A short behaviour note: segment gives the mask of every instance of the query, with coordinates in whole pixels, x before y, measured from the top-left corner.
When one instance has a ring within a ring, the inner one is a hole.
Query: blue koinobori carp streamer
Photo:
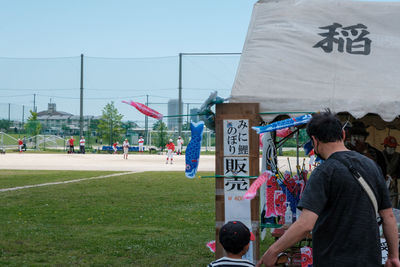
[[[264,132],[269,132],[286,128],[303,124],[307,123],[311,120],[312,116],[311,114],[307,114],[299,117],[293,118],[292,118],[275,122],[265,126],[253,126],[252,129],[256,130],[257,134],[266,133]]]
[[[186,167],[185,174],[187,178],[194,178],[197,172],[199,162],[201,146],[203,130],[204,128],[204,123],[203,121],[199,121],[198,123],[191,122],[190,129],[191,127],[191,139],[186,149],[185,156]]]

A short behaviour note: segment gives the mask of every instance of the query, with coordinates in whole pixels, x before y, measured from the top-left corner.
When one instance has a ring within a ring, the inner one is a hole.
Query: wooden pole
[[[258,114],[259,112],[259,103],[228,103],[226,104],[216,104],[216,126],[215,130],[216,134],[216,175],[225,175],[224,164],[224,134],[224,120],[248,120],[248,141],[249,148],[248,153],[249,171],[248,176],[259,176],[259,137],[255,131],[250,128],[253,126],[258,126],[261,119]],[[222,258],[225,254],[223,248],[219,242],[219,231],[225,222],[225,207],[224,178],[215,178],[216,198],[215,197],[216,220],[216,258]],[[260,247],[259,241],[260,239],[259,220],[259,192],[251,202],[250,205],[251,226],[251,230],[257,239],[253,243],[253,261],[260,259],[259,253]],[[255,180],[249,180],[251,184]]]

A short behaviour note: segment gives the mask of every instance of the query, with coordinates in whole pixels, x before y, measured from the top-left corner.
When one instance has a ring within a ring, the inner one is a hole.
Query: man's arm
[[[315,213],[307,209],[303,209],[302,213],[296,222],[292,224],[282,237],[281,237],[272,245],[269,248],[264,254],[256,266],[262,266],[263,263],[266,266],[274,266],[277,259],[278,254],[302,240],[313,228],[318,217],[319,216]]]
[[[385,265],[386,266],[396,266],[396,267],[400,266],[398,249],[399,249],[398,229],[397,226],[396,220],[393,213],[392,208],[387,208],[389,209],[380,210],[379,213],[383,220],[382,226],[384,235],[388,246],[388,259]]]

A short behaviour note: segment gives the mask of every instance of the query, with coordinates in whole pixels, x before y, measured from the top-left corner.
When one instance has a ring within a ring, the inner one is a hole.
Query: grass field
[[[8,188],[27,185],[32,185],[44,183],[66,181],[76,179],[87,178],[116,173],[111,171],[107,172],[103,171],[57,171],[47,171],[15,170],[0,170],[0,188]]]
[[[0,266],[206,266],[215,257],[205,246],[206,242],[215,239],[214,179],[187,179],[182,172],[147,172],[102,179],[98,179],[69,184],[55,185],[0,193]],[[98,172],[8,171],[5,175],[2,170],[0,178],[2,188],[24,183],[29,184],[53,181],[55,174],[76,179],[82,177],[107,174]],[[201,175],[211,175],[211,173],[201,173]],[[261,245],[265,250],[266,244]]]

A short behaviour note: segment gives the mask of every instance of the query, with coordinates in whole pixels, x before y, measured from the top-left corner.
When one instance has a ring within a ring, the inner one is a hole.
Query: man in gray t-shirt
[[[301,209],[306,209],[315,213],[318,217],[313,229],[313,260],[314,266],[379,266],[381,262],[379,231],[375,212],[368,196],[359,183],[352,175],[349,170],[340,160],[350,163],[362,176],[370,186],[373,191],[378,203],[378,211],[390,208],[391,204],[383,176],[374,161],[354,151],[341,151],[334,153],[320,166],[312,173],[301,200],[297,206]]]
[[[313,234],[313,267],[340,266],[360,266],[364,267],[381,265],[381,255],[379,243],[379,232],[374,209],[366,193],[350,172],[346,164],[350,163],[361,175],[371,187],[378,203],[379,214],[383,219],[382,227],[389,249],[388,259],[385,266],[393,266],[400,267],[398,248],[398,231],[382,173],[374,162],[356,152],[350,151],[344,146],[345,133],[339,120],[329,111],[315,114],[307,126],[307,132],[312,140],[315,154],[326,161],[315,169],[310,178],[298,206],[302,209],[302,213],[296,222],[288,229],[284,235],[267,250],[257,265],[273,266],[277,259],[278,254],[301,240],[312,230]]]

